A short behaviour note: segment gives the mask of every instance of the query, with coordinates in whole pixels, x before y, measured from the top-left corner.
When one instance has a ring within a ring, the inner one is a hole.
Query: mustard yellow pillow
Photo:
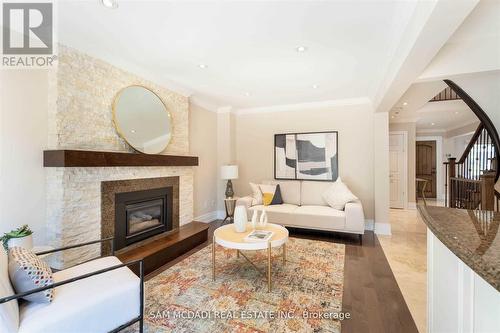
[[[263,203],[265,206],[281,204],[283,203],[280,187],[279,185],[270,185],[260,184],[259,186],[262,193],[262,199]]]

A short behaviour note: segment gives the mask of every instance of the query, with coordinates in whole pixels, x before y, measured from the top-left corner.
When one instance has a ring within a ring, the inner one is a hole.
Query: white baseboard
[[[372,219],[365,219],[365,230],[373,231],[374,229],[374,220]]]
[[[195,222],[196,221],[207,223],[211,222],[217,219],[218,219],[218,211],[212,211],[194,218]]]
[[[226,214],[224,210],[219,210],[215,213],[217,213],[217,219],[224,219],[226,216]]]
[[[407,204],[408,209],[410,209],[415,210],[416,208],[416,202],[408,202],[408,206]]]
[[[391,235],[391,224],[389,223],[381,223],[375,222],[374,230],[375,234],[384,235]]]

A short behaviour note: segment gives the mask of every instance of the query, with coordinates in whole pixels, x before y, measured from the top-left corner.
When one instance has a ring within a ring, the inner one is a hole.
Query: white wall
[[[34,230],[34,239],[36,244],[43,244],[46,238],[45,229],[46,216],[45,193],[45,172],[43,166],[43,150],[47,148],[48,132],[47,120],[48,106],[48,70],[0,70],[1,85],[0,156],[0,234],[23,224],[27,224]]]
[[[194,168],[194,190],[193,194],[194,214],[195,220],[200,220],[204,222],[209,222],[217,217],[214,213],[217,209],[217,187],[219,178],[217,160],[217,113],[206,110],[196,105],[190,104],[189,133],[189,140],[190,154],[199,157],[199,165]]]
[[[389,231],[386,230],[385,233],[390,233],[389,214],[390,197],[389,172],[389,126],[388,113],[383,112],[379,112],[374,114],[374,165],[373,170],[374,174],[375,216],[375,232],[381,232],[381,224],[388,225]]]
[[[476,102],[488,115],[497,129],[497,132],[500,132],[500,70],[490,72],[458,77],[453,79],[459,86],[473,98]]]
[[[274,140],[274,134],[293,132],[326,131],[339,131],[339,174],[343,180],[361,200],[363,204],[366,218],[373,219],[375,214],[374,173],[374,113],[370,105],[366,104],[331,107],[324,109],[304,109],[299,111],[265,112],[243,114],[236,116],[236,128],[234,132],[236,137],[236,158],[240,168],[240,178],[235,182],[235,190],[238,196],[250,194],[249,181],[256,182],[273,178]]]

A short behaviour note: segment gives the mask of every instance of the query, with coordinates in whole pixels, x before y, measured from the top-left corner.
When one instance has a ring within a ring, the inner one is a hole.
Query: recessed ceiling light
[[[394,119],[396,117],[393,115],[392,114],[391,119]]]
[[[133,129],[131,129],[131,133],[135,133],[137,132]]]
[[[245,96],[248,96],[246,97],[250,96],[250,93],[249,92],[245,92]]]
[[[118,1],[116,0],[101,0],[102,3],[105,7],[114,9],[118,8]]]
[[[319,86],[315,84],[313,85],[312,86],[313,89],[317,89],[318,87]]]
[[[408,104],[409,103],[405,102],[404,101],[403,106],[407,106]]]
[[[296,51],[299,52],[305,52],[307,49],[307,47],[303,46],[298,46],[297,48],[296,46]]]
[[[199,64],[198,67],[202,69],[208,68],[207,67],[207,65],[203,64]]]
[[[431,126],[434,126],[436,124],[433,122],[432,121]]]
[[[455,114],[459,114],[459,112],[457,111],[455,111]]]

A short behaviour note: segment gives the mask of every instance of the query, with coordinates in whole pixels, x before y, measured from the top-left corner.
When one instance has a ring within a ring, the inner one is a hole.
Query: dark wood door
[[[425,195],[428,198],[436,198],[436,141],[416,141],[416,177],[421,178],[427,180]],[[421,192],[419,188],[417,193],[418,197],[421,197]]]

